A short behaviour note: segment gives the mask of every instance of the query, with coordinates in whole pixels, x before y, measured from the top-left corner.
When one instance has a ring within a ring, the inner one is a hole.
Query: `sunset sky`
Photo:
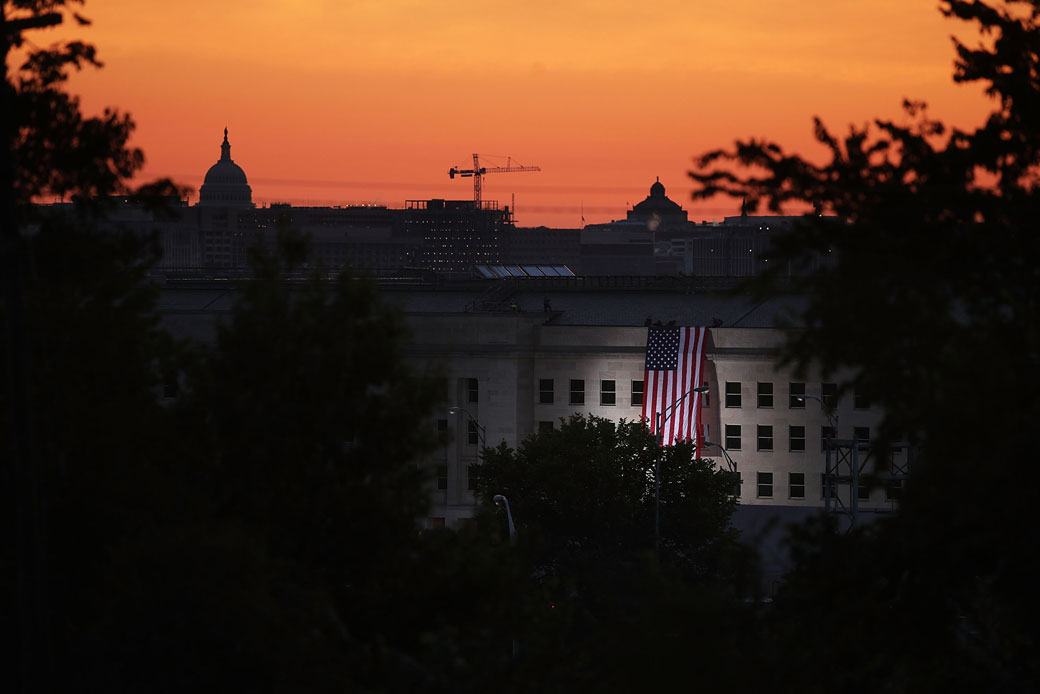
[[[903,97],[928,100],[932,115],[965,127],[979,122],[988,105],[977,87],[953,85],[950,34],[966,28],[941,16],[935,0],[502,0],[308,0],[199,1],[91,0],[81,9],[94,25],[35,32],[31,40],[42,46],[57,38],[77,36],[97,45],[105,68],[75,76],[71,85],[89,113],[111,105],[130,112],[138,124],[134,142],[147,153],[144,179],[167,175],[197,190],[208,167],[218,159],[223,127],[229,127],[233,159],[247,172],[255,203],[402,205],[406,199],[472,198],[471,179],[448,180],[450,166],[471,167],[474,151],[490,167],[512,161],[541,167],[542,172],[487,175],[484,196],[506,205],[515,193],[518,224],[579,227],[582,209],[587,223],[623,218],[626,208],[644,198],[657,175],[693,219],[719,219],[740,207],[729,199],[691,205],[688,176],[692,156],[748,136],[765,136],[808,156],[820,154],[811,137],[811,117],[818,114],[835,130],[879,116],[898,118]]]

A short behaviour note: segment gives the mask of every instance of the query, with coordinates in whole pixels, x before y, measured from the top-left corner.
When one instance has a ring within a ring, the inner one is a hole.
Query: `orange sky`
[[[77,75],[71,83],[89,112],[113,105],[130,112],[138,124],[134,142],[147,153],[146,179],[166,174],[197,190],[208,167],[218,159],[223,126],[229,126],[233,158],[247,172],[255,201],[326,205],[370,202],[399,206],[407,199],[472,198],[471,179],[448,180],[447,170],[454,165],[470,168],[474,151],[489,165],[504,165],[506,155],[541,172],[487,175],[484,197],[507,205],[515,193],[519,225],[579,226],[582,206],[588,223],[623,218],[626,208],[644,198],[656,176],[697,221],[736,213],[739,204],[724,199],[692,207],[687,172],[693,155],[747,136],[767,136],[792,149],[812,156],[811,117],[819,114],[835,131],[875,116],[896,117],[903,97],[927,99],[933,115],[964,127],[979,122],[987,106],[978,88],[952,85],[950,34],[964,27],[941,17],[935,0],[622,0],[250,0],[90,0],[81,10],[94,24],[35,33],[31,39],[40,46],[60,36],[78,36],[97,45],[106,68]]]

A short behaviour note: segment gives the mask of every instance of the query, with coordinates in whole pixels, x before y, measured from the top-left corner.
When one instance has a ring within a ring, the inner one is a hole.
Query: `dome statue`
[[[242,168],[231,159],[227,128],[224,128],[224,141],[221,146],[221,158],[207,171],[200,193],[199,205],[210,207],[253,207],[251,196],[251,189],[248,184],[246,175]]]

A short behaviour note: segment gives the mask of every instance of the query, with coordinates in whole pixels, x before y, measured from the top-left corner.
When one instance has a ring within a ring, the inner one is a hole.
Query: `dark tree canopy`
[[[153,241],[100,224],[114,195],[144,204],[182,193],[166,181],[136,189],[131,182],[144,157],[129,145],[133,120],[115,111],[88,118],[65,88],[68,71],[99,64],[94,48],[79,42],[38,49],[33,43],[5,86],[5,160],[3,238],[5,387],[0,395],[0,444],[20,454],[4,471],[4,592],[3,626],[21,642],[5,652],[4,679],[11,690],[184,691],[194,689],[289,691],[429,690],[485,672],[459,654],[464,642],[474,644],[467,656],[483,652],[478,637],[468,641],[460,626],[501,608],[494,600],[445,616],[434,601],[408,602],[401,595],[446,592],[455,581],[489,587],[488,564],[466,565],[480,540],[421,536],[416,523],[429,502],[425,476],[412,464],[435,441],[428,414],[443,392],[438,375],[411,371],[403,361],[404,322],[366,281],[351,278],[287,280],[287,273],[309,259],[306,239],[285,230],[276,253],[255,249],[255,277],[238,288],[239,299],[212,346],[176,341],[161,327],[157,286],[147,273],[159,250]],[[6,2],[4,20],[64,8],[61,2]],[[74,212],[57,214],[32,202],[57,196],[76,203]]]
[[[506,445],[484,450],[484,463],[474,468],[475,486],[484,506],[491,508],[495,494],[504,494],[511,502],[519,534],[530,536],[540,563],[552,572],[556,566],[600,566],[616,562],[631,562],[655,547],[655,474],[657,459],[661,455],[661,548],[670,561],[691,573],[706,572],[707,557],[731,539],[726,528],[735,505],[729,473],[718,470],[710,460],[695,459],[693,445],[687,442],[659,449],[653,436],[641,423],[613,421],[593,416],[573,415],[557,428],[530,436],[515,451]]]
[[[1030,585],[1038,567],[1035,549],[1039,539],[1030,511],[1040,475],[1030,461],[1039,402],[1026,384],[1040,382],[1040,278],[1038,274],[1040,195],[1040,2],[1019,0],[996,3],[944,0],[940,7],[947,16],[977,25],[981,39],[975,47],[956,41],[955,81],[982,83],[994,106],[986,121],[973,130],[952,129],[929,117],[924,104],[906,101],[906,122],[878,121],[838,137],[817,120],[816,135],[830,159],[817,165],[768,141],[749,140],[697,157],[693,173],[695,199],[726,193],[779,211],[793,202],[831,216],[807,215],[792,232],[775,237],[768,270],[744,288],[764,297],[792,290],[809,298],[800,327],[792,332],[783,359],[799,367],[814,363],[831,372],[848,369],[851,385],[885,408],[883,439],[910,438],[920,450],[899,515],[840,542],[812,532],[802,538],[802,569],[788,582],[789,594],[805,615],[848,629],[858,610],[902,611],[909,619],[892,629],[902,638],[930,646],[915,653],[916,664],[898,655],[897,638],[874,654],[875,677],[890,667],[888,685],[902,691],[933,667],[934,682],[1015,690],[1038,677],[1030,652],[1038,644],[1035,613],[1020,607],[1036,603]],[[822,577],[832,550],[867,559],[855,570]],[[823,628],[825,643],[841,643],[844,636]],[[787,279],[787,266],[802,271]],[[823,257],[822,270],[809,271]]]
[[[144,152],[128,144],[136,124],[129,115],[110,108],[95,116],[83,115],[78,97],[64,90],[71,71],[103,67],[94,45],[73,40],[38,49],[36,42],[44,43],[46,29],[30,29],[21,32],[35,39],[28,49],[10,55],[11,44],[4,44],[4,62],[15,56],[22,61],[9,75],[5,88],[5,136],[10,137],[13,165],[13,191],[15,204],[23,215],[31,213],[30,202],[67,199],[89,208],[104,207],[109,196],[129,197],[157,208],[165,198],[182,198],[187,189],[165,179],[134,187],[130,181],[144,165]],[[83,2],[60,0],[8,0],[3,3],[5,27],[15,20],[55,14],[68,16],[82,24],[90,21],[65,7]],[[20,33],[11,33],[17,46]]]
[[[689,442],[658,449],[655,438],[642,424],[574,415],[555,428],[529,437],[514,450],[505,445],[483,451],[484,460],[473,472],[485,519],[503,516],[492,500],[498,493],[508,498],[516,525],[515,549],[522,571],[515,594],[521,617],[513,628],[520,652],[517,669],[500,683],[504,691],[631,691],[676,685],[694,673],[702,685],[748,680],[734,666],[743,651],[737,644],[755,632],[743,631],[755,607],[739,598],[735,569],[740,558],[735,536],[727,527],[735,506],[730,473],[716,469],[712,461],[697,459]],[[661,454],[661,542],[654,548],[655,462]]]

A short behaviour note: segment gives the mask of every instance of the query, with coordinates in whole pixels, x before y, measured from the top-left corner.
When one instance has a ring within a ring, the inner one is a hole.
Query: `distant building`
[[[690,225],[687,212],[677,203],[668,198],[664,186],[658,178],[651,186],[649,195],[641,202],[635,205],[626,215],[627,221],[644,223],[650,231],[666,231],[679,232],[688,231]]]
[[[287,224],[309,235],[317,262],[332,272],[349,267],[360,273],[381,276],[435,276],[445,280],[480,277],[477,267],[495,265],[564,265],[580,276],[648,278],[674,276],[696,278],[703,283],[752,275],[766,266],[765,256],[775,231],[789,227],[797,217],[727,217],[723,223],[691,223],[683,207],[669,198],[660,179],[651,184],[647,197],[632,207],[622,220],[587,225],[580,229],[516,228],[508,208],[499,209],[496,201],[408,200],[403,210],[377,205],[297,207],[285,203],[256,208],[245,170],[231,159],[231,147],[225,127],[220,158],[205,174],[197,205],[183,206],[178,222],[159,221],[140,210],[120,210],[116,215],[141,233],[158,233],[164,254],[156,269],[167,274],[226,276],[248,273],[247,249],[259,242],[272,248],[278,224]]]
[[[200,190],[199,205],[203,207],[221,207],[252,208],[251,190],[244,170],[232,160],[227,128],[225,128],[220,158],[207,172]]]
[[[647,319],[711,327],[704,380],[711,390],[702,400],[705,437],[728,448],[740,474],[739,502],[746,506],[781,506],[807,511],[825,506],[825,440],[828,436],[848,442],[868,442],[881,421],[881,410],[854,392],[837,399],[836,384],[813,369],[803,375],[775,363],[785,336],[783,322],[795,317],[803,302],[795,297],[755,303],[740,297],[686,293],[681,286],[608,287],[591,278],[570,277],[382,286],[389,299],[404,310],[414,338],[407,351],[415,362],[436,361],[448,378],[447,404],[465,408],[465,413],[436,415],[440,429],[452,432],[452,441],[419,462],[428,467],[434,504],[429,523],[456,526],[475,512],[470,470],[480,462],[480,432],[490,447],[504,441],[512,448],[535,432],[559,426],[560,419],[575,413],[632,421],[641,418]],[[164,325],[179,336],[210,340],[218,323],[225,319],[233,297],[225,283],[177,282],[163,288]],[[862,513],[877,514],[895,509],[902,483],[863,452],[866,473],[879,477],[875,486],[860,486],[856,500]],[[490,283],[498,289],[499,302],[482,302]],[[849,500],[850,487],[847,479],[833,493]],[[725,464],[719,449],[704,449],[703,454]],[[831,421],[818,400],[833,404],[835,417]]]
[[[518,227],[509,229],[501,235],[499,242],[503,262],[518,265],[566,265],[579,274],[582,272],[582,230],[570,228],[551,228],[542,226],[527,228]]]
[[[508,211],[498,209],[497,203],[490,201],[456,201],[440,199],[406,201],[406,208],[398,213],[403,237],[415,248],[414,263],[419,269],[432,271],[445,278],[472,276],[474,266],[481,264],[497,264],[502,262],[500,239],[512,226]]]

